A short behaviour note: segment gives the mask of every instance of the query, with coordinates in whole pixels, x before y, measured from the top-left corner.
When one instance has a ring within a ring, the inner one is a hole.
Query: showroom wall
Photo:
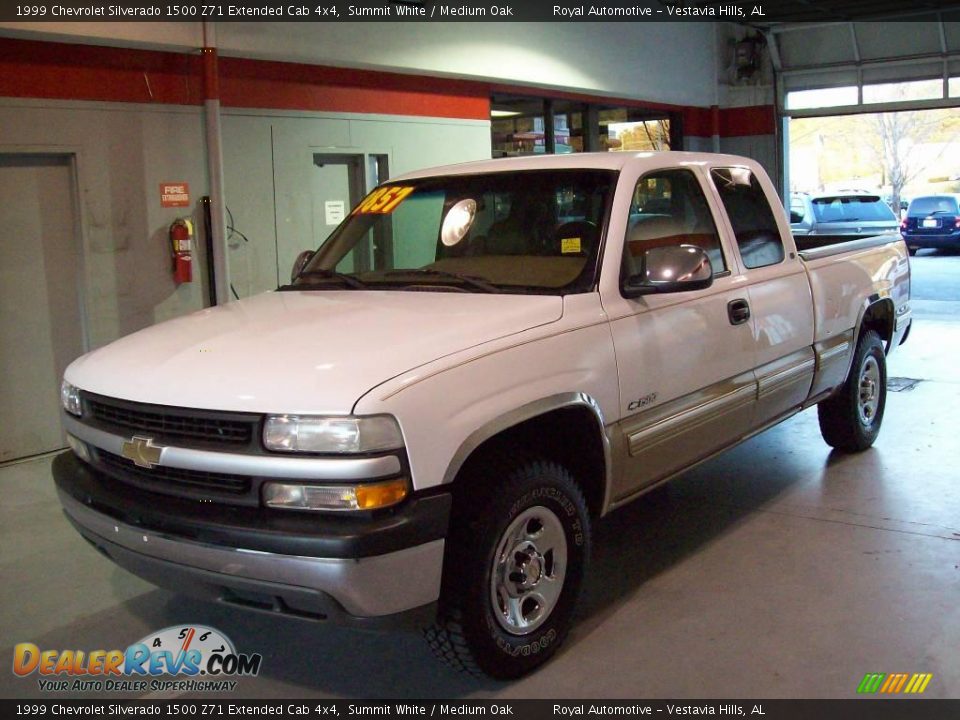
[[[67,154],[74,156],[83,254],[81,289],[89,344],[92,348],[157,322],[204,306],[205,279],[177,286],[172,279],[165,229],[177,216],[195,213],[195,208],[161,208],[159,184],[167,182],[188,182],[194,201],[207,185],[202,115],[199,108],[165,106],[157,107],[104,103],[99,104],[0,99],[0,125],[3,129],[0,153],[22,152]],[[198,267],[206,260],[201,249]]]
[[[88,348],[94,348],[142,328],[209,305],[203,242],[195,250],[194,283],[176,284],[171,273],[166,229],[176,217],[190,217],[203,239],[200,198],[209,193],[200,65],[196,55],[0,38],[0,153],[52,153],[74,155],[83,257],[81,292]],[[430,165],[489,157],[490,139],[486,91],[454,81],[421,82],[408,76],[391,80],[379,74],[230,59],[221,62],[223,104],[258,103],[266,108],[225,107],[222,120],[226,203],[237,231],[229,238],[227,254],[233,288],[240,297],[275,288],[288,275],[295,254],[326,236],[312,226],[308,178],[314,149],[386,156],[391,175]],[[162,208],[159,184],[187,182],[191,193],[188,208]],[[384,114],[392,108],[421,115]]]
[[[322,23],[226,22],[209,27],[208,43],[218,48],[221,55],[340,67],[375,69],[408,74],[502,82],[508,85],[564,89],[573,92],[680,105],[709,106],[718,102],[715,80],[715,23],[503,23],[471,22],[418,23]],[[115,44],[148,49],[190,52],[203,45],[202,23],[47,23],[0,23],[1,33],[81,43]],[[683,64],[675,62],[679,52]]]
[[[315,204],[323,200],[313,190],[318,170],[312,159],[315,152],[385,156],[391,176],[425,167],[459,161],[490,158],[489,125],[488,121],[364,114],[309,113],[280,116],[233,109],[224,112],[223,123],[226,200],[236,233],[228,234],[228,259],[233,287],[240,297],[277,288],[278,283],[287,282],[294,259],[301,250],[317,247],[335,226],[325,224]],[[368,171],[367,187],[376,183]]]

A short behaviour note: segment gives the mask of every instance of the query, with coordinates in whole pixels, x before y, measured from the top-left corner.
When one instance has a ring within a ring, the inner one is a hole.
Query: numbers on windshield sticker
[[[396,208],[414,189],[413,187],[399,186],[385,186],[372,191],[355,209],[352,214],[391,214]]]

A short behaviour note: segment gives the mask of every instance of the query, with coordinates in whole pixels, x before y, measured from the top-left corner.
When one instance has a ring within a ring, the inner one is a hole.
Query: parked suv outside
[[[899,228],[897,217],[880,196],[860,191],[817,195],[796,193],[791,196],[790,209],[791,230],[796,235],[874,235],[897,232]]]
[[[907,244],[910,255],[915,255],[918,250],[924,248],[943,248],[960,249],[960,195],[952,194],[940,194],[916,197],[910,203],[906,217],[901,224],[901,232]]]

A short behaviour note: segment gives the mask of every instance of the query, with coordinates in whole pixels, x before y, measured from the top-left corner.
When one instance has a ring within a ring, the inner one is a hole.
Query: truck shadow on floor
[[[818,435],[815,413],[806,413],[776,427],[652,490],[637,500],[610,514],[595,524],[591,576],[581,599],[579,633],[588,632],[650,579],[679,564],[797,485],[820,473],[832,462],[841,462],[845,456],[836,457]]]

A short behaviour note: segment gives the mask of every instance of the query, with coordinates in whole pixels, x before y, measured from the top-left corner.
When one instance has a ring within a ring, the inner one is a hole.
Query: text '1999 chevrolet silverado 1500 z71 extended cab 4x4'
[[[569,628],[590,555],[592,527],[602,516],[671,477],[814,404],[825,440],[842,451],[863,451],[875,441],[885,409],[885,356],[904,340],[910,324],[908,254],[897,235],[839,242],[817,237],[815,248],[798,250],[774,187],[757,162],[733,156],[671,152],[568,155],[471,163],[409,174],[376,188],[314,253],[302,254],[288,287],[144,329],[76,360],[66,371],[62,391],[64,422],[73,451],[56,457],[53,472],[65,513],[82,535],[120,565],[164,587],[270,612],[370,625],[428,617],[427,640],[453,666],[505,678],[521,676],[550,658]]]

